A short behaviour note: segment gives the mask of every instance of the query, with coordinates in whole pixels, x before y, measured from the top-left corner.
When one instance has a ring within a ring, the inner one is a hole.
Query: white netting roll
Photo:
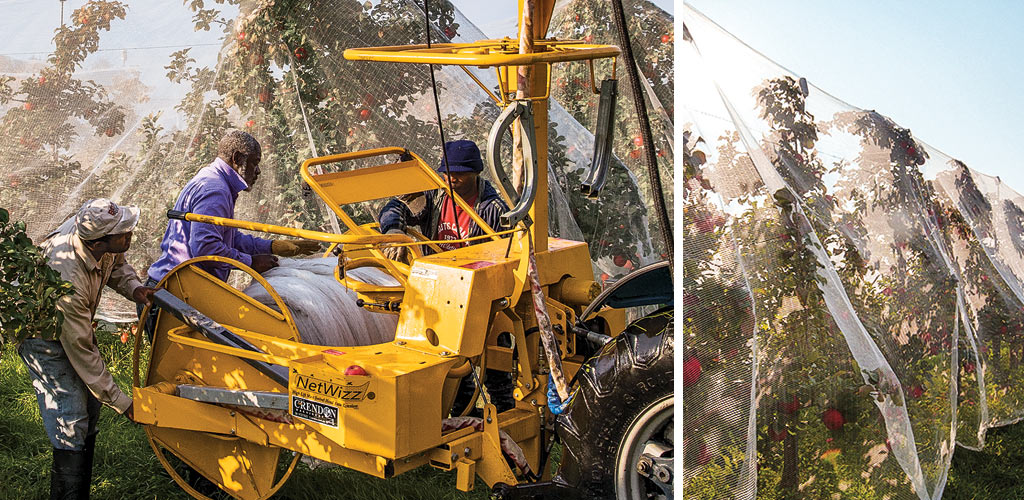
[[[356,305],[356,293],[342,286],[333,276],[337,260],[333,258],[314,258],[310,259],[280,259],[280,266],[264,273],[263,276],[283,300],[291,313],[304,343],[317,345],[348,346],[368,345],[387,342],[394,339],[397,320],[396,315],[371,312]],[[347,274],[363,282],[381,286],[396,286],[398,282],[382,270],[374,268],[357,268]],[[242,291],[260,302],[276,309],[275,302],[261,284],[254,282]]]

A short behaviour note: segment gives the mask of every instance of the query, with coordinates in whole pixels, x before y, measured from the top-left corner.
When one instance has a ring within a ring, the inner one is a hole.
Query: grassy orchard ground
[[[47,498],[49,484],[50,444],[44,435],[35,397],[25,368],[12,346],[5,346],[0,357],[0,500]],[[157,499],[186,499],[190,498],[173,483],[156,459],[140,426],[128,422],[111,410],[103,408],[99,426],[101,432],[96,453],[92,499],[150,498]],[[454,488],[455,474],[423,467],[387,481],[342,468],[320,468],[314,471],[301,463],[276,498],[347,498],[455,500],[487,499],[488,488],[478,479],[474,492],[462,493]],[[986,449],[980,452],[957,448],[944,495],[944,499],[983,500],[1024,499],[1024,473],[1019,466],[1024,460],[1024,423],[988,431]],[[101,351],[121,388],[129,388],[132,361],[130,344],[122,344],[110,329],[99,334]],[[771,492],[761,491],[758,498],[772,498]]]
[[[26,368],[13,346],[3,346],[0,358],[0,500],[48,498],[51,446],[44,433],[35,397]],[[190,499],[170,478],[156,459],[141,426],[131,423],[108,408],[104,408],[101,415],[93,475],[92,499]],[[382,480],[340,467],[311,469],[302,462],[275,498],[346,498],[450,500],[486,499],[490,489],[478,478],[474,491],[465,494],[455,489],[455,475],[425,466],[390,480]],[[121,344],[119,335],[108,329],[98,333],[101,352],[116,380],[123,389],[131,388],[132,353],[131,343]]]

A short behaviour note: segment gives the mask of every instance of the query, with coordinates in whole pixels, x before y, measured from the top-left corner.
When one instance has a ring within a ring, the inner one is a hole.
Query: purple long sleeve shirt
[[[177,220],[169,220],[166,232],[161,243],[161,257],[148,269],[148,277],[159,281],[176,266],[192,257],[212,255],[228,257],[251,267],[252,255],[271,253],[271,240],[264,239],[241,233],[237,229],[209,224]],[[218,157],[213,163],[202,169],[184,187],[174,206],[174,210],[228,218],[234,218],[234,208],[238,193],[249,187],[244,179],[223,160]],[[205,262],[199,266],[222,280],[226,279],[232,267],[222,263]]]

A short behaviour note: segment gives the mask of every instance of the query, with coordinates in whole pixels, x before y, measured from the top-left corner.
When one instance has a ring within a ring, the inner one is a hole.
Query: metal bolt
[[[492,417],[488,416],[486,419],[487,424],[492,422]]]
[[[458,460],[458,454],[453,452],[451,455],[451,459],[453,462]]]
[[[236,415],[235,411],[230,411],[230,416],[233,417]]]
[[[536,406],[537,405],[537,401],[534,397],[534,399],[530,399],[532,400],[530,401],[532,405]]]
[[[471,450],[469,447],[465,447],[467,448],[464,448],[464,455],[468,457],[470,454]]]
[[[509,305],[509,301],[507,298],[503,298],[499,300],[499,306],[505,308],[503,307],[507,307]]]
[[[236,430],[235,429],[231,429],[230,432],[231,435],[235,435],[236,434]]]
[[[644,476],[648,476],[651,466],[650,462],[642,458],[637,464],[636,468],[638,473]]]
[[[448,356],[450,353],[449,351],[441,351],[440,355],[444,356]]]
[[[530,389],[532,388],[532,384],[528,382],[525,385],[526,389]]]
[[[671,476],[672,474],[670,469],[664,466],[659,465],[654,467],[654,474],[657,480],[668,485],[671,481]]]
[[[406,342],[401,340],[397,340],[399,341],[396,341],[396,345],[397,345],[401,346],[406,344]]]

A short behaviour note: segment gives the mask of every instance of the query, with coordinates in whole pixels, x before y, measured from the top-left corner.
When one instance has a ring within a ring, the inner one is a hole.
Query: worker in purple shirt
[[[148,270],[147,286],[154,286],[176,266],[189,259],[200,256],[215,255],[234,259],[262,274],[278,265],[276,255],[288,257],[314,253],[320,249],[320,242],[304,240],[269,240],[241,233],[236,228],[171,219],[161,243],[161,255]],[[174,210],[234,219],[235,202],[240,191],[250,191],[260,175],[261,146],[253,136],[241,130],[229,130],[218,143],[218,157],[209,165],[200,170],[183,188],[174,206]],[[200,263],[200,267],[222,280],[226,280],[232,266],[226,263],[209,261]],[[156,312],[152,312],[145,326],[150,337]]]

